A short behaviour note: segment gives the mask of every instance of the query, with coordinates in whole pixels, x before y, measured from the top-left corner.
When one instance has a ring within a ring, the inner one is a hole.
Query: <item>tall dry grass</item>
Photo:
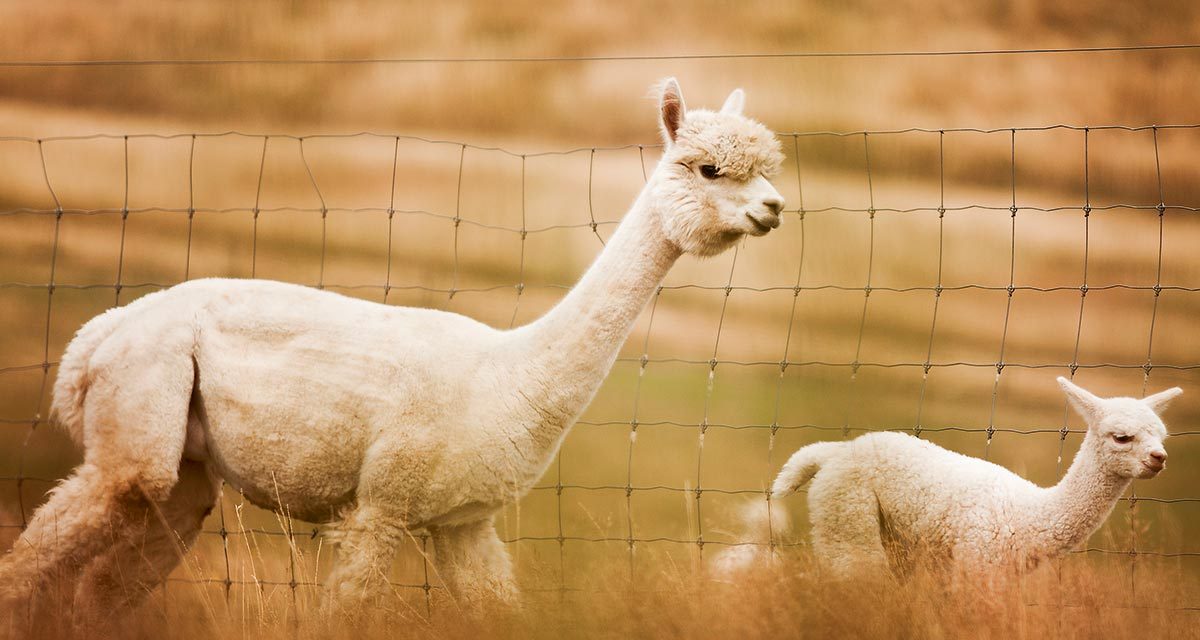
[[[513,610],[491,602],[459,602],[437,588],[427,598],[398,590],[353,612],[328,606],[319,589],[302,587],[296,596],[285,587],[256,584],[237,587],[225,594],[219,585],[191,584],[179,581],[152,595],[147,604],[134,611],[104,613],[102,624],[73,627],[69,600],[59,609],[9,617],[9,631],[37,640],[106,637],[170,639],[216,638],[368,640],[376,638],[403,639],[678,638],[702,639],[751,638],[1093,638],[1196,637],[1197,610],[1187,609],[1175,586],[1179,571],[1167,571],[1140,583],[1138,597],[1131,597],[1121,569],[1068,556],[1000,589],[966,579],[952,586],[943,573],[916,567],[903,577],[869,576],[847,581],[822,580],[808,552],[790,550],[779,561],[736,575],[713,576],[701,567],[668,565],[635,581],[614,566],[594,573],[583,589],[526,592],[522,607]],[[301,552],[298,563],[313,562]],[[265,556],[259,562],[277,561]]]

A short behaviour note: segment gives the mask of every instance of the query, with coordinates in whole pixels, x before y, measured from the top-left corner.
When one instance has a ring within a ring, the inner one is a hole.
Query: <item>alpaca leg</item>
[[[93,362],[92,380],[84,405],[85,462],[66,480],[52,491],[49,500],[39,508],[9,554],[0,561],[0,605],[24,600],[46,584],[54,576],[79,569],[118,539],[140,535],[147,525],[152,502],[165,500],[177,481],[184,443],[193,374],[190,352],[179,352],[176,357],[164,356],[137,366],[108,368],[103,362]]]
[[[436,568],[448,589],[469,609],[478,609],[485,601],[494,600],[515,606],[520,596],[514,580],[511,560],[506,548],[496,532],[492,518],[483,520],[462,525],[431,528],[435,554]]]
[[[94,465],[85,463],[51,493],[51,497],[35,514],[9,553],[0,562],[0,610],[17,608],[57,576],[75,571],[111,544],[117,531],[124,535],[139,535],[146,525],[150,502],[134,482],[114,480]]]
[[[180,466],[179,480],[165,501],[154,505],[146,528],[142,535],[127,535],[84,569],[75,593],[76,628],[93,628],[96,622],[111,619],[115,613],[132,608],[164,581],[180,562],[198,535],[204,520],[216,503],[220,490],[220,480],[204,463],[185,461]]]
[[[337,565],[327,579],[327,589],[330,597],[344,611],[355,612],[387,592],[387,575],[397,549],[408,534],[403,524],[384,510],[365,505],[360,505],[336,527],[334,534],[337,544]]]
[[[830,578],[841,579],[857,576],[881,577],[888,575],[888,564],[882,538],[878,504],[873,492],[843,484],[834,491],[826,493],[821,485],[814,485],[810,491],[810,503],[813,543],[819,566]]]

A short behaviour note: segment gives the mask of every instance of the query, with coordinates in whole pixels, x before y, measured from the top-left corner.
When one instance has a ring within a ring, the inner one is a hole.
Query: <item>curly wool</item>
[[[778,138],[761,123],[743,116],[698,109],[688,112],[679,130],[680,143],[676,144],[670,155],[676,161],[686,163],[712,164],[720,169],[722,175],[745,182],[758,174],[770,178],[778,175],[784,158]]]

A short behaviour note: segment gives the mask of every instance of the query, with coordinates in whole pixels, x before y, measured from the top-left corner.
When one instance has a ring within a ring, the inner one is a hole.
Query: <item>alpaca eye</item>
[[[1134,437],[1133,435],[1113,435],[1112,437],[1115,442],[1121,444],[1125,444],[1129,443],[1133,441]]]
[[[720,175],[719,170],[716,166],[712,165],[702,165],[700,168],[701,175],[707,179],[715,179]]]

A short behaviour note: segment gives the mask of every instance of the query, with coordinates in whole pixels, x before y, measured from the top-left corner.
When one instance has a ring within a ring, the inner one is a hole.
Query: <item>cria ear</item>
[[[1061,376],[1056,378],[1071,404],[1082,417],[1091,425],[1097,421],[1103,412],[1103,400],[1076,385],[1066,378]]]
[[[743,111],[745,100],[745,95],[742,89],[738,88],[729,94],[721,109],[721,113],[735,115],[740,115]]]
[[[686,109],[679,85],[675,78],[668,78],[661,83],[662,91],[660,101],[661,126],[664,142],[668,145],[676,140],[678,128],[682,123]]]
[[[1148,405],[1155,413],[1160,415],[1169,405],[1174,398],[1182,394],[1183,390],[1177,386],[1157,393],[1142,399],[1142,402]]]

